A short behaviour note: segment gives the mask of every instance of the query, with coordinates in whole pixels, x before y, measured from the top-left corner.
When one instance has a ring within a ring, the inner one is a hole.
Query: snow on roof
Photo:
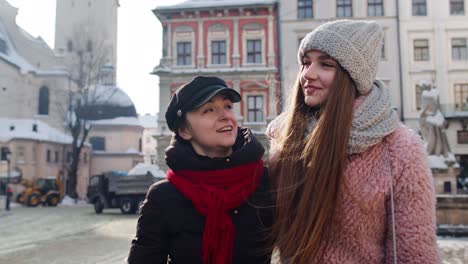
[[[25,74],[30,72],[34,72],[38,75],[64,75],[68,74],[63,66],[56,65],[52,68],[44,69],[39,69],[34,66],[23,56],[19,54],[14,44],[12,39],[10,38],[5,24],[0,20],[0,39],[6,42],[7,49],[6,54],[1,52],[0,53],[0,58],[1,58],[19,68],[20,73]],[[35,38],[21,28],[19,26],[17,29],[27,41],[36,43],[36,45],[43,47],[43,49],[50,53],[51,51],[48,45],[44,42],[41,37]],[[40,54],[36,53],[38,55]]]
[[[133,106],[133,102],[127,94],[119,88],[115,86],[109,85],[99,85],[89,91],[88,96],[88,100],[93,103],[93,105],[106,105],[127,106]]]
[[[165,174],[164,171],[161,170],[158,165],[154,164],[151,164],[139,163],[127,173],[129,174],[127,175],[140,175],[145,174],[148,172],[150,172],[154,177],[161,178],[165,178]]]
[[[262,5],[269,4],[273,4],[277,2],[276,0],[237,0],[233,1],[219,0],[188,0],[181,3],[173,5],[163,5],[159,6],[154,10],[169,10],[188,9],[192,9],[210,7],[210,8],[215,7],[220,7],[245,6]]]
[[[138,118],[141,124],[144,128],[157,128],[158,126],[158,114],[154,115],[147,115],[139,116]]]
[[[445,162],[445,158],[442,156],[429,155],[428,158],[429,167],[432,168],[443,169],[447,169],[448,167],[446,163]]]
[[[0,53],[0,57],[16,66],[20,69],[20,72],[24,74],[34,70],[34,67],[22,57],[18,55],[6,31],[5,27],[1,21],[0,19],[0,40],[1,38],[5,42],[7,47],[6,52],[6,54],[1,52]]]
[[[68,144],[72,143],[72,137],[54,128],[39,120],[31,119],[2,118],[1,118],[0,119],[0,141],[5,142],[14,139],[28,139],[42,141],[52,142],[64,144]],[[36,126],[36,131],[32,131],[35,124]]]
[[[138,118],[134,117],[116,117],[118,118],[111,119],[107,119],[92,121],[92,125],[116,125],[135,126],[142,126]]]

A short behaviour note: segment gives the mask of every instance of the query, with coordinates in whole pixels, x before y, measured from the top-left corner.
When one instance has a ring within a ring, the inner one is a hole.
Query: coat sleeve
[[[394,213],[396,242],[396,252],[398,263],[440,263],[437,246],[436,235],[435,196],[432,174],[428,165],[425,150],[420,139],[409,133],[403,133],[404,140],[397,140],[396,146],[389,146],[394,149],[391,153],[392,165]],[[387,220],[386,253],[386,263],[394,263],[392,227],[391,198],[389,198],[386,205],[387,209]]]
[[[168,247],[169,241],[168,234],[167,221],[165,221],[164,208],[164,192],[160,190],[162,186],[155,184],[150,187],[145,200],[140,211],[140,215],[138,219],[136,235],[132,242],[127,262],[129,264],[166,264],[168,256]]]

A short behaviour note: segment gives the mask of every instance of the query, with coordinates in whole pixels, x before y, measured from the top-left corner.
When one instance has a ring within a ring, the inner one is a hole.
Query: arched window
[[[49,89],[46,87],[44,86],[40,88],[39,95],[39,101],[38,114],[43,115],[48,115],[49,113]]]

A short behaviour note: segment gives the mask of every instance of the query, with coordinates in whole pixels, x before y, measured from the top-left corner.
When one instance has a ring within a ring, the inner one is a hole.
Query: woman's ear
[[[192,137],[192,136],[188,128],[184,127],[185,128],[178,128],[178,133],[180,137],[181,137],[185,140],[190,141],[190,140]]]

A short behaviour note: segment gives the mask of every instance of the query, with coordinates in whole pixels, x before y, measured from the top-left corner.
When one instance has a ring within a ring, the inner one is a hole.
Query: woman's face
[[[224,157],[230,155],[237,136],[238,123],[233,108],[233,104],[226,94],[217,94],[205,104],[194,110],[187,113],[187,127],[178,129],[179,135],[186,140],[190,141],[196,153],[200,155],[211,157]]]
[[[303,66],[301,71],[300,80],[301,87],[304,94],[305,102],[307,105],[312,107],[321,105],[326,99],[330,90],[336,74],[336,69],[338,65],[337,61],[321,51],[315,50],[311,50],[306,53],[302,59]]]

